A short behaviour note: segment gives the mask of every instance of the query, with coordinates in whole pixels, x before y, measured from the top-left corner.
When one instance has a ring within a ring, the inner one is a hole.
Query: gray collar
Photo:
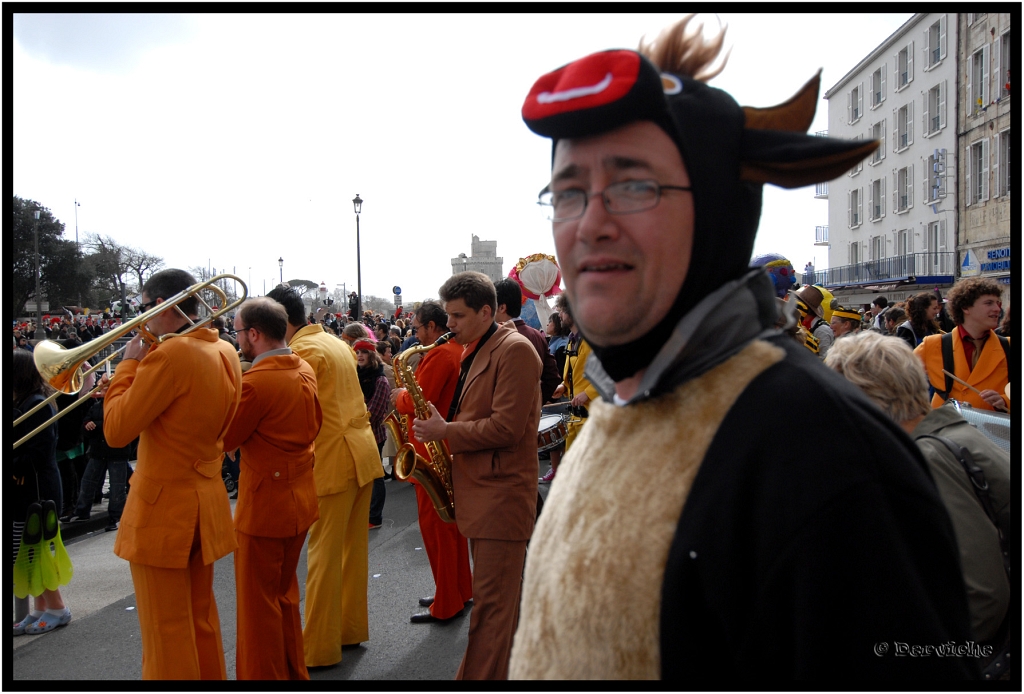
[[[644,374],[636,393],[628,402],[633,403],[672,390],[683,382],[701,375],[738,352],[754,339],[782,334],[775,326],[778,313],[772,283],[763,269],[758,268],[737,279],[728,282],[707,296],[681,319]],[[584,373],[606,401],[613,401],[614,383],[602,366],[596,355],[590,354]]]
[[[252,363],[253,367],[265,358],[276,356],[284,356],[289,355],[293,352],[287,345],[286,347],[267,351],[257,356]]]

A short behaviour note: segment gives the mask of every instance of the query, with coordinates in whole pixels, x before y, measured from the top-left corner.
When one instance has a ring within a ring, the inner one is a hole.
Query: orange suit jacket
[[[502,323],[477,353],[464,383],[458,412],[447,428],[447,437],[454,460],[453,481],[458,529],[467,538],[524,541],[531,537],[535,520],[538,481],[537,436],[541,407],[540,381],[542,363],[532,343],[518,332],[512,322]]]
[[[322,423],[322,414],[317,395],[316,378],[312,368],[295,353],[262,357],[243,375],[241,403],[224,440],[225,450],[241,447],[241,473],[234,522],[237,530],[253,536],[279,538],[291,537],[305,533],[319,515],[314,474],[314,442]]]
[[[952,332],[953,338],[954,375],[980,390],[991,389],[1004,396],[1008,412],[1011,404],[1005,399],[1004,390],[1008,380],[1008,368],[1004,352],[995,333],[991,331],[973,371],[968,366],[959,330],[955,328]],[[941,335],[927,336],[916,348],[915,352],[923,362],[929,382],[936,390],[943,390],[945,386],[945,379],[941,348]],[[991,411],[995,409],[974,391],[953,380],[950,399],[966,402],[976,408]],[[932,407],[940,407],[944,401],[936,394],[932,400]]]
[[[220,339],[216,330],[202,328],[185,335],[177,335],[153,346],[141,361],[122,360],[113,375],[104,402],[104,434],[110,447],[124,447],[140,436],[138,459],[113,552],[131,562],[162,568],[187,568],[198,519],[203,564],[209,564],[236,549],[230,506],[221,475],[224,436],[240,401],[242,375],[238,356],[228,343]]]

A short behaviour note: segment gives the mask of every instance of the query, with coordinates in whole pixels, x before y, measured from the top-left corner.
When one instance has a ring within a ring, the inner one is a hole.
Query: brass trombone
[[[104,335],[74,349],[65,349],[56,342],[44,339],[35,346],[34,357],[35,366],[43,378],[56,392],[14,421],[14,426],[20,423],[61,394],[75,394],[81,390],[87,375],[97,370],[116,356],[124,346],[85,372],[82,364],[129,332],[137,330],[144,341],[150,344],[156,344],[171,338],[180,336],[207,325],[217,318],[235,309],[247,299],[247,286],[238,276],[225,273],[192,285]],[[171,333],[158,337],[145,328],[145,324],[160,314],[171,309],[175,310],[192,325],[180,333]],[[97,384],[91,391],[14,443],[15,449],[90,398],[92,394],[101,388],[103,384]],[[194,296],[209,311],[209,315],[199,321],[192,321],[177,305]],[[228,278],[241,286],[240,297],[230,303],[225,291],[215,283]],[[199,295],[204,288],[213,291],[222,307],[215,310]]]

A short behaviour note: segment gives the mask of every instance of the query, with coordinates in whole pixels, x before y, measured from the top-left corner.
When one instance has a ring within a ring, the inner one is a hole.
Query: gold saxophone
[[[395,477],[403,481],[411,477],[421,483],[434,505],[435,509],[442,520],[450,523],[455,521],[454,497],[452,483],[452,456],[445,440],[424,443],[430,457],[429,461],[417,453],[411,440],[409,415],[398,416],[394,410],[384,420],[399,447],[392,470]],[[422,392],[408,363],[408,359],[416,354],[425,353],[449,341],[455,334],[447,333],[428,346],[414,346],[402,352],[393,359],[394,373],[397,387],[405,387],[414,403],[415,417],[424,420],[430,417],[428,402]]]

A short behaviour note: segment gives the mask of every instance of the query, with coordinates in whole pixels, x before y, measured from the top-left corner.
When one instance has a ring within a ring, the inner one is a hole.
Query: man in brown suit
[[[237,612],[236,674],[238,680],[309,680],[305,663],[296,569],[309,526],[319,518],[317,492],[314,480],[314,443],[323,419],[318,397],[314,369],[286,345],[287,314],[283,306],[267,297],[247,300],[237,314],[236,325],[239,348],[253,366],[243,374],[241,403],[224,439],[226,451],[241,446],[241,471],[234,523],[238,548],[235,553]]]
[[[466,272],[452,276],[438,291],[448,314],[448,327],[464,347],[461,372],[447,423],[431,403],[431,418],[413,421],[414,436],[421,441],[447,440],[455,461],[452,472],[456,521],[460,532],[470,539],[474,570],[473,591],[474,600],[467,648],[456,679],[506,679],[513,635],[517,625],[521,580],[527,543],[534,527],[537,493],[537,465],[536,440],[540,411],[540,380],[542,365],[534,346],[509,323],[495,324],[496,296],[492,282],[482,273]]]

